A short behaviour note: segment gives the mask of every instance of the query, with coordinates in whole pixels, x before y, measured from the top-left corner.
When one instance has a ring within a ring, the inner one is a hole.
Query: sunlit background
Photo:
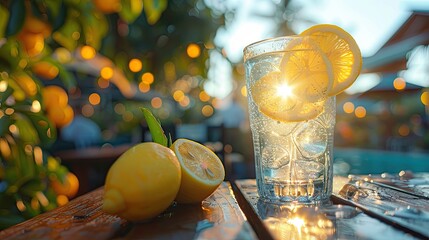
[[[72,156],[69,151],[108,149],[112,159],[116,148],[151,140],[140,107],[150,108],[172,138],[187,137],[203,143],[213,149],[223,160],[229,178],[254,178],[252,143],[247,114],[247,91],[245,84],[242,50],[247,44],[267,38],[298,33],[315,24],[328,23],[342,27],[356,39],[364,57],[362,73],[353,86],[337,97],[337,121],[335,134],[336,158],[335,172],[340,174],[372,172],[378,166],[363,164],[374,161],[386,151],[404,154],[413,153],[413,162],[428,158],[429,146],[429,23],[429,2],[422,0],[345,1],[251,0],[107,0],[42,1],[10,0],[0,2],[0,194],[22,187],[20,180],[24,177],[34,185],[16,204],[18,212],[6,212],[21,220],[66,203],[77,194],[78,177],[81,183],[80,193],[97,185],[85,186],[89,182],[100,185],[110,162],[100,166],[87,163],[91,176],[84,181],[82,176],[72,174],[79,162],[57,156]],[[391,155],[392,172],[404,169],[401,160],[405,155]],[[53,183],[65,178],[72,185],[57,187],[46,183],[47,178]],[[379,160],[380,165],[386,166],[386,162]]]

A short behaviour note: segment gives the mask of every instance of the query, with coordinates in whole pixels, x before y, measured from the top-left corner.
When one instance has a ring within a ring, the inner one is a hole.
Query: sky
[[[291,0],[289,7],[299,10],[294,12],[293,20],[289,25],[294,32],[299,33],[311,26],[315,24],[326,23],[337,25],[349,32],[355,39],[361,50],[363,57],[368,57],[374,55],[407,19],[411,14],[412,10],[425,10],[429,11],[429,0],[344,0],[340,1],[334,0]],[[229,7],[237,9],[234,19],[227,27],[226,30],[221,30],[217,35],[215,41],[224,47],[230,60],[237,63],[242,61],[242,54],[243,48],[251,43],[267,38],[274,37],[275,35],[274,19],[267,17],[261,17],[261,15],[269,15],[275,10],[276,4],[280,4],[281,0],[227,0]],[[226,96],[232,89],[231,85],[227,83],[222,83],[226,86],[225,89],[217,89],[216,93],[221,97]],[[218,67],[223,66],[220,63]]]

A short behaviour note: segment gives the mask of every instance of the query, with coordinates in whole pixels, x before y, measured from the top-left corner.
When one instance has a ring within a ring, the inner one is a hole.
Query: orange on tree
[[[31,77],[23,72],[13,75],[13,77],[21,88],[25,93],[27,96],[32,97],[37,94],[38,88],[37,84],[34,81]]]
[[[63,106],[65,107],[58,105],[54,105],[48,109],[47,110],[47,117],[54,123],[56,127],[60,128],[70,124],[74,117],[74,112],[71,106],[69,105]]]
[[[61,180],[54,178],[56,179],[51,180],[51,185],[53,189],[57,195],[63,195],[68,197],[69,198],[73,198],[77,193],[79,189],[79,181],[76,175],[71,172],[68,172],[65,176],[65,177],[62,182]]]
[[[59,70],[58,67],[49,62],[45,61],[41,61],[34,64],[33,64],[31,68],[35,74],[48,80],[51,80],[55,78],[59,74]]]
[[[54,85],[48,85],[42,89],[42,93],[43,101],[44,105],[47,110],[51,108],[52,106],[56,106],[57,105],[61,107],[66,107],[68,103],[68,96],[65,90],[62,88],[58,86]]]
[[[23,31],[18,34],[18,39],[22,42],[24,49],[28,55],[28,56],[33,57],[39,55],[43,50],[45,45],[43,33],[35,33],[24,31]]]
[[[119,12],[121,8],[121,0],[93,0],[93,3],[96,8],[97,9],[103,13],[110,14],[108,13],[112,13]]]

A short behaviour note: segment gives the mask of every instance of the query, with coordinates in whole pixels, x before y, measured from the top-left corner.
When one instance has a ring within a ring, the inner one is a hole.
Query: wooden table
[[[429,239],[429,173],[409,179],[389,178],[381,176],[353,176],[349,178],[336,177],[334,181],[334,192],[331,199],[332,203],[325,206],[311,207],[304,207],[293,205],[281,205],[268,203],[259,199],[254,179],[224,182],[215,193],[200,204],[192,205],[174,205],[160,216],[148,222],[132,223],[117,217],[101,212],[103,189],[99,188],[72,201],[66,205],[0,232],[0,239],[199,239],[309,239]]]
[[[228,182],[224,182],[215,193],[200,204],[192,205],[177,205],[170,208],[163,214],[152,221],[144,223],[130,223],[120,218],[106,214],[101,211],[103,188],[98,189],[73,200],[67,205],[38,216],[0,232],[0,239],[98,239],[96,240],[117,238],[132,239],[191,239],[195,238],[204,239],[256,239],[256,236],[239,207],[232,193],[232,188]]]

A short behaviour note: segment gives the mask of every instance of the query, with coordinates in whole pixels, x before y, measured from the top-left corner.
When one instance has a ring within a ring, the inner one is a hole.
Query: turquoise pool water
[[[398,173],[402,170],[416,172],[429,172],[429,153],[398,152],[362,149],[350,148],[334,148],[334,174],[347,176],[349,174],[365,174]]]

